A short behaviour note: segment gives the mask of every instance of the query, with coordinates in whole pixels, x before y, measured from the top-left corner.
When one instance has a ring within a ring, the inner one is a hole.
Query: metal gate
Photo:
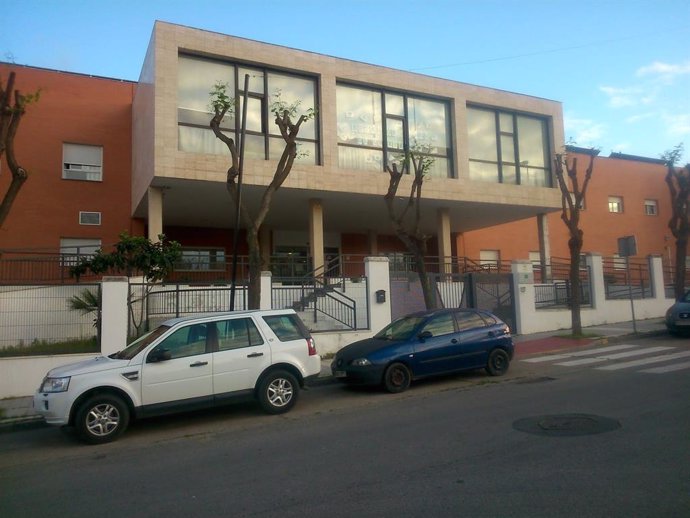
[[[500,318],[510,326],[511,330],[516,330],[516,324],[513,284],[513,274],[509,273],[494,274],[486,273],[469,273],[464,275],[464,287],[461,307],[488,310]]]

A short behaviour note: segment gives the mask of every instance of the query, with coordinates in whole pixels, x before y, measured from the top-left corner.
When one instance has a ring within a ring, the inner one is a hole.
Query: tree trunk
[[[425,303],[426,309],[430,310],[437,309],[437,298],[433,288],[433,284],[425,267],[423,256],[416,256],[415,260],[417,264],[419,278]]]
[[[25,170],[20,167],[16,173],[13,171],[11,183],[0,205],[0,228],[3,224],[10,211],[13,204],[23,184],[27,180],[28,176]]]
[[[247,232],[247,241],[249,252],[249,274],[248,297],[248,305],[247,309],[260,309],[261,295],[261,275],[263,263],[260,248],[258,236],[258,229],[254,227],[250,227]]]
[[[582,334],[581,314],[580,313],[581,302],[580,259],[580,254],[582,246],[582,242],[572,238],[569,241],[570,256],[571,258],[570,263],[569,278],[571,290],[570,296],[571,304],[571,320],[572,334],[577,336]]]

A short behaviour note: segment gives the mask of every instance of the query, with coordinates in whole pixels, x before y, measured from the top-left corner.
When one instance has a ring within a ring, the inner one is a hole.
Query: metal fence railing
[[[649,264],[647,261],[636,260],[616,257],[605,257],[602,261],[604,273],[605,294],[607,299],[612,300],[633,298],[634,299],[642,299],[654,297],[651,280]]]
[[[541,266],[534,265],[535,286],[535,304],[538,309],[558,307],[569,307],[572,303],[572,289],[570,277],[570,264],[566,261],[554,258],[545,267],[543,272]],[[583,262],[579,269],[580,293],[580,306],[586,306],[591,305],[591,271]]]
[[[0,349],[11,346],[20,348],[33,344],[51,344],[78,340],[82,341],[95,338],[97,334],[98,309],[84,312],[71,308],[70,300],[76,297],[84,297],[84,291],[91,290],[98,301],[100,285],[79,284],[81,285],[32,285],[0,286]]]

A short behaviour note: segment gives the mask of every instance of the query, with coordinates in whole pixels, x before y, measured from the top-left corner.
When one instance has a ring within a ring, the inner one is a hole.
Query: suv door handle
[[[263,356],[263,353],[259,352],[255,352],[257,353],[253,353],[246,356],[249,358],[251,358]]]
[[[195,367],[204,366],[208,364],[208,362],[207,361],[201,362],[203,361],[198,361],[189,365],[191,366],[189,367]]]

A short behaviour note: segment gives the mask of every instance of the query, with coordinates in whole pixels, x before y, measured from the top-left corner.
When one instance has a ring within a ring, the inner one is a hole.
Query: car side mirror
[[[155,363],[163,361],[171,360],[171,352],[167,349],[158,349],[153,351],[148,355],[147,360],[148,363]]]
[[[425,340],[433,337],[433,335],[430,331],[426,330],[420,333],[419,333],[418,337],[420,341],[424,341]]]

